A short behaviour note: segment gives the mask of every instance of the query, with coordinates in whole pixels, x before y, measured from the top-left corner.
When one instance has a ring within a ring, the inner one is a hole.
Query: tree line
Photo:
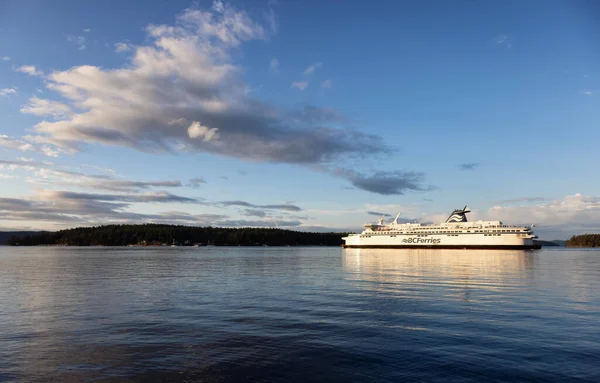
[[[573,236],[565,242],[567,247],[600,247],[600,234],[585,234],[581,235],[577,235]]]
[[[311,246],[338,246],[342,244],[342,237],[347,234],[330,232],[326,233],[304,232],[270,228],[232,228],[210,227],[195,227],[176,225],[154,224],[142,224],[138,225],[109,225],[94,227],[87,227],[68,229],[55,232],[44,232],[28,235],[15,235],[9,240],[9,244],[15,246],[53,245],[78,246],[116,246],[139,245],[190,245],[241,246]]]

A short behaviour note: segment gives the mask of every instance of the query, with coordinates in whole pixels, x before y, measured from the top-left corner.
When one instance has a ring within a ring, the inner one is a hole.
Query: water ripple
[[[565,381],[600,382],[600,334],[598,327],[600,312],[600,251],[560,250],[531,251],[373,250],[319,248],[168,248],[0,248],[0,381],[45,382],[49,381],[152,382],[278,382],[334,381],[338,382],[459,381]]]

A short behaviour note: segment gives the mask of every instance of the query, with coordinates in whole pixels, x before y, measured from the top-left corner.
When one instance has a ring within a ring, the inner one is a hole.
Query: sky
[[[409,1],[344,2],[330,1],[137,1],[7,0],[0,2],[0,150],[0,230],[33,229],[51,230],[104,224],[157,222],[190,225],[274,227],[306,231],[355,230],[385,214],[422,222],[442,222],[453,209],[470,206],[470,219],[500,220],[512,224],[534,224],[541,239],[565,239],[574,234],[600,231],[600,179],[595,172],[600,160],[600,44],[600,4],[592,1]]]

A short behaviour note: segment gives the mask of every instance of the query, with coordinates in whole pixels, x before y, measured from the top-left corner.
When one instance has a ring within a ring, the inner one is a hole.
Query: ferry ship
[[[440,224],[426,225],[418,223],[398,223],[400,213],[390,224],[385,224],[383,217],[375,224],[365,224],[363,233],[357,234],[351,234],[343,238],[345,248],[441,248],[478,249],[538,249],[542,246],[534,240],[538,237],[533,234],[532,227],[522,226],[505,225],[500,221],[482,221],[468,222],[466,215],[469,211],[466,206],[462,209],[454,210],[445,222]]]

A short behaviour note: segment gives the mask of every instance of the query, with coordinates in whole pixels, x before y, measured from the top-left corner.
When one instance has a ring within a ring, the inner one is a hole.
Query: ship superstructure
[[[398,223],[399,215],[387,225],[382,217],[376,224],[365,224],[363,233],[353,234],[343,238],[345,243],[342,247],[353,248],[464,248],[487,249],[536,249],[541,247],[533,240],[538,237],[533,234],[531,226],[524,226],[506,225],[500,221],[482,221],[468,222],[466,215],[469,211],[466,206],[462,209],[454,210],[443,224],[424,225],[419,223]]]

